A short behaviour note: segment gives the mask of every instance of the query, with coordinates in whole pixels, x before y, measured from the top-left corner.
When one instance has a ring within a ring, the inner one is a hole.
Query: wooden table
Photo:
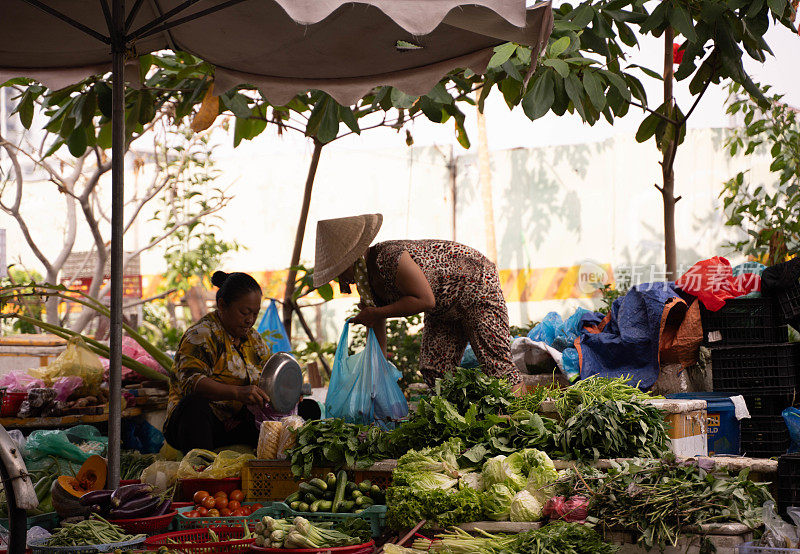
[[[102,413],[104,414],[90,415],[79,414],[56,417],[42,417],[28,418],[8,417],[0,418],[0,425],[7,429],[21,429],[30,430],[41,429],[68,428],[76,425],[106,423],[108,420],[108,413]],[[122,411],[122,418],[130,418],[142,415],[142,409],[138,407],[131,407]]]

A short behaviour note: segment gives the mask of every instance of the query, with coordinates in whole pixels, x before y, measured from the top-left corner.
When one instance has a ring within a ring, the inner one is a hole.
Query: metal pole
[[[110,349],[109,388],[110,395],[108,428],[109,436],[109,448],[108,453],[109,471],[108,488],[114,488],[118,486],[120,474],[121,424],[121,353],[122,329],[122,275],[123,253],[123,205],[124,183],[125,126],[124,115],[125,108],[124,61],[125,46],[124,37],[124,0],[112,0],[112,21],[113,27],[110,31],[112,42],[112,156],[111,256]]]

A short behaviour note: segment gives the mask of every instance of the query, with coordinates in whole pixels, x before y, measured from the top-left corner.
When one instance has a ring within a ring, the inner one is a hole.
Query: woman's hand
[[[364,306],[359,313],[350,320],[351,323],[364,325],[369,328],[374,328],[385,319],[381,314],[378,308],[368,306]]]
[[[261,406],[270,401],[269,397],[261,388],[256,385],[246,385],[244,386],[238,386],[237,389],[236,400],[243,403],[243,404]]]

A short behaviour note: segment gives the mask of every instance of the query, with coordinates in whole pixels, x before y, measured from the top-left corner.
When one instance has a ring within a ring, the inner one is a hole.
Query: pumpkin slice
[[[86,460],[82,465],[76,477],[67,476],[65,475],[59,476],[58,481],[63,490],[69,494],[78,498],[88,492],[102,489],[105,487],[107,478],[107,463],[105,459],[97,455],[93,455]]]

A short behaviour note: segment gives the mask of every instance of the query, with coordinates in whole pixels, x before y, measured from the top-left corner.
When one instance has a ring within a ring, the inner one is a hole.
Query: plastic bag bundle
[[[261,424],[256,453],[257,458],[262,459],[276,459],[277,455],[278,445],[281,434],[283,430],[283,423],[279,421],[265,421]]]
[[[140,478],[143,483],[148,483],[158,490],[163,492],[172,487],[176,482],[178,478],[178,472],[181,462],[173,461],[158,460],[146,468],[142,473]]]
[[[33,388],[41,388],[45,386],[44,381],[31,375],[27,372],[22,370],[13,370],[1,376],[0,377],[0,388],[5,388],[9,392],[28,392]]]
[[[305,422],[303,418],[299,416],[288,416],[282,420],[282,425],[283,424],[277,448],[277,459],[287,459],[286,451],[296,446],[297,438],[297,431]]]
[[[384,428],[393,428],[396,421],[408,416],[408,404],[397,382],[402,376],[395,366],[387,361],[371,328],[368,332],[367,343],[365,349],[353,355],[348,355],[349,321],[344,327],[337,348],[326,400],[326,414],[330,417],[341,418],[349,422],[367,424],[377,423]]]
[[[244,454],[230,450],[223,450],[218,453],[202,449],[193,449],[186,454],[180,463],[177,473],[177,478],[182,479],[201,478],[220,479],[240,476],[242,468],[246,462],[256,458],[251,454]]]
[[[81,425],[65,430],[38,430],[31,433],[26,444],[26,451],[31,460],[35,461],[47,457],[52,456],[75,462],[82,463],[92,455],[104,455],[107,449],[108,439],[102,436],[96,428],[88,425]]]

